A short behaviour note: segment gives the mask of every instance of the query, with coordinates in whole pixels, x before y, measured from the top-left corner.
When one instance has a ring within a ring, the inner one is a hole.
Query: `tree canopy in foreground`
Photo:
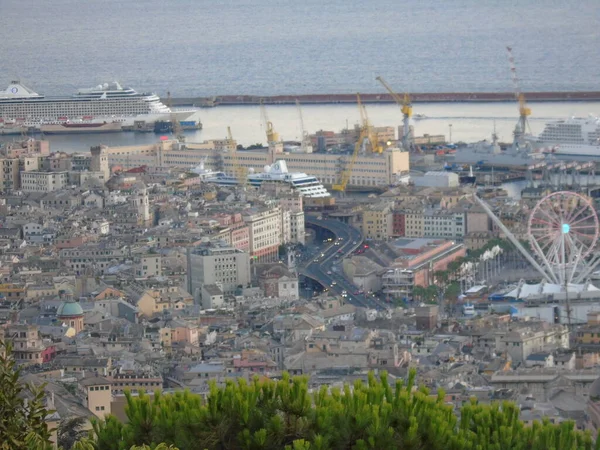
[[[137,396],[127,395],[126,411],[128,423],[122,423],[112,415],[93,423],[93,434],[72,444],[72,450],[178,449],[183,450],[368,450],[600,450],[588,432],[577,431],[573,422],[554,424],[546,421],[527,426],[519,419],[519,407],[509,402],[482,405],[473,400],[464,405],[457,414],[451,405],[444,404],[444,391],[433,396],[424,388],[414,389],[415,372],[411,371],[407,383],[401,380],[391,383],[385,372],[378,379],[371,373],[367,383],[358,381],[341,389],[323,387],[310,393],[307,377],[291,377],[286,373],[280,381],[261,380],[230,382],[220,388],[213,384],[206,399],[186,391],[150,396],[142,392]],[[50,412],[43,408],[43,388],[19,384],[19,372],[11,358],[2,356],[0,344],[0,450],[50,449],[50,431],[43,420]],[[23,402],[23,394],[28,392],[31,401]]]
[[[567,450],[596,448],[590,433],[577,431],[573,422],[553,424],[548,421],[527,426],[519,418],[519,408],[511,402],[483,405],[473,401],[463,405],[458,416],[450,405],[445,405],[443,391],[432,397],[426,389],[414,389],[415,373],[411,372],[407,384],[401,380],[391,383],[385,372],[378,378],[371,374],[367,383],[356,382],[341,389],[322,387],[311,394],[306,376],[290,378],[286,373],[280,381],[263,380],[230,382],[223,388],[212,386],[206,402],[198,395],[183,391],[165,395],[157,393],[153,397],[143,394],[134,397],[128,394],[126,410],[129,421],[126,425],[110,416],[94,425],[96,442],[93,448],[100,450],[123,450],[135,445],[153,446],[160,442],[184,450],[202,449],[217,450],[278,450],[286,448],[294,450],[391,449],[418,450]]]

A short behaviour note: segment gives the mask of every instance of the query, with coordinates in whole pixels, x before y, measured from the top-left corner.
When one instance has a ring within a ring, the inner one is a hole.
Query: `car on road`
[[[332,281],[331,285],[332,287],[336,285],[338,283],[335,281],[336,280]]]
[[[357,243],[357,241],[353,241],[353,245],[356,245]]]
[[[318,260],[320,259],[316,258],[312,261],[316,263],[320,261]]]
[[[332,271],[327,271],[327,275],[332,275]]]

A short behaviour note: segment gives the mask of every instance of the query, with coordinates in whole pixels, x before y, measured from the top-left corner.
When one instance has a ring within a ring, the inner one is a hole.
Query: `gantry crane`
[[[383,148],[379,145],[377,133],[376,133],[374,128],[371,124],[369,120],[366,108],[362,102],[359,93],[357,93],[357,102],[361,118],[361,130],[365,132],[365,134],[368,138],[371,148],[372,153],[383,153]]]
[[[181,125],[176,115],[172,105],[172,100],[170,90],[167,93],[167,105],[170,111],[170,116],[172,127],[172,132],[178,141],[182,143],[185,142],[185,137],[182,131]]]
[[[528,106],[524,95],[521,91],[519,77],[518,79],[514,57],[512,51],[512,47],[507,47],[508,59],[510,67],[511,75],[515,97],[517,99],[519,108],[519,120],[514,131],[514,146],[520,146],[523,142],[523,138],[525,134],[531,132],[529,127],[528,118],[531,114],[531,110]]]
[[[382,77],[379,76],[375,79],[380,82],[400,107],[403,115],[403,135],[401,139],[403,148],[408,151],[414,149],[414,141],[410,127],[410,119],[412,116],[412,105],[409,93],[404,93],[403,97],[401,97],[396,93],[392,89]]]
[[[333,190],[344,193],[351,178],[354,166],[358,157],[360,151],[364,143],[365,139],[368,139],[368,128],[362,127],[357,141],[350,159],[340,171],[337,183],[332,186]],[[357,96],[357,101],[360,108],[362,105],[359,93]],[[361,108],[361,118],[363,113]]]
[[[237,154],[237,147],[236,143],[233,139],[231,129],[228,125],[227,129],[228,135],[228,142],[230,149],[234,175],[238,181],[239,186],[245,188],[247,184],[247,168],[240,165]]]
[[[312,153],[312,146],[309,135],[305,128],[304,124],[302,111],[300,103],[298,99],[296,99],[296,104],[300,121],[301,131],[301,151],[304,153]]]

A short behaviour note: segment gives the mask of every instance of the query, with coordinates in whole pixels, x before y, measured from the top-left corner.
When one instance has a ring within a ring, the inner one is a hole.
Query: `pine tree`
[[[45,419],[51,411],[46,410],[44,403],[44,393],[43,386],[38,387],[28,384],[24,384],[19,380],[21,372],[17,366],[12,356],[12,344],[0,341],[0,450],[37,450],[52,449],[52,444],[50,440],[51,432],[46,424]]]

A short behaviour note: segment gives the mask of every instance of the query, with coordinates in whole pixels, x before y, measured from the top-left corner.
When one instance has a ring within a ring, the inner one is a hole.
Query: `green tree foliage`
[[[126,410],[129,422],[121,425],[113,416],[94,424],[95,439],[93,450],[167,449],[192,450],[198,449],[217,450],[358,450],[377,449],[388,450],[591,450],[595,448],[590,434],[576,431],[572,422],[555,425],[545,421],[529,427],[519,420],[519,409],[512,403],[481,405],[474,401],[463,406],[459,419],[452,407],[445,404],[443,391],[432,397],[425,388],[414,389],[415,373],[411,372],[407,382],[401,380],[391,383],[384,372],[378,380],[372,373],[366,383],[358,381],[341,389],[323,387],[310,394],[307,377],[290,378],[286,373],[280,381],[227,382],[221,389],[212,384],[207,400],[186,391],[165,395],[158,393],[152,398],[144,393],[134,397],[128,394]],[[76,450],[88,450],[87,447],[72,447]]]
[[[87,436],[88,432],[82,429],[88,420],[84,417],[70,417],[61,420],[58,427],[57,436],[58,445],[64,450],[70,450],[76,442]]]
[[[12,344],[0,342],[0,450],[38,450],[51,449],[52,445],[50,440],[51,434],[45,420],[50,411],[46,410],[44,404],[44,388],[21,383],[19,379],[21,372],[17,367],[12,356]]]

